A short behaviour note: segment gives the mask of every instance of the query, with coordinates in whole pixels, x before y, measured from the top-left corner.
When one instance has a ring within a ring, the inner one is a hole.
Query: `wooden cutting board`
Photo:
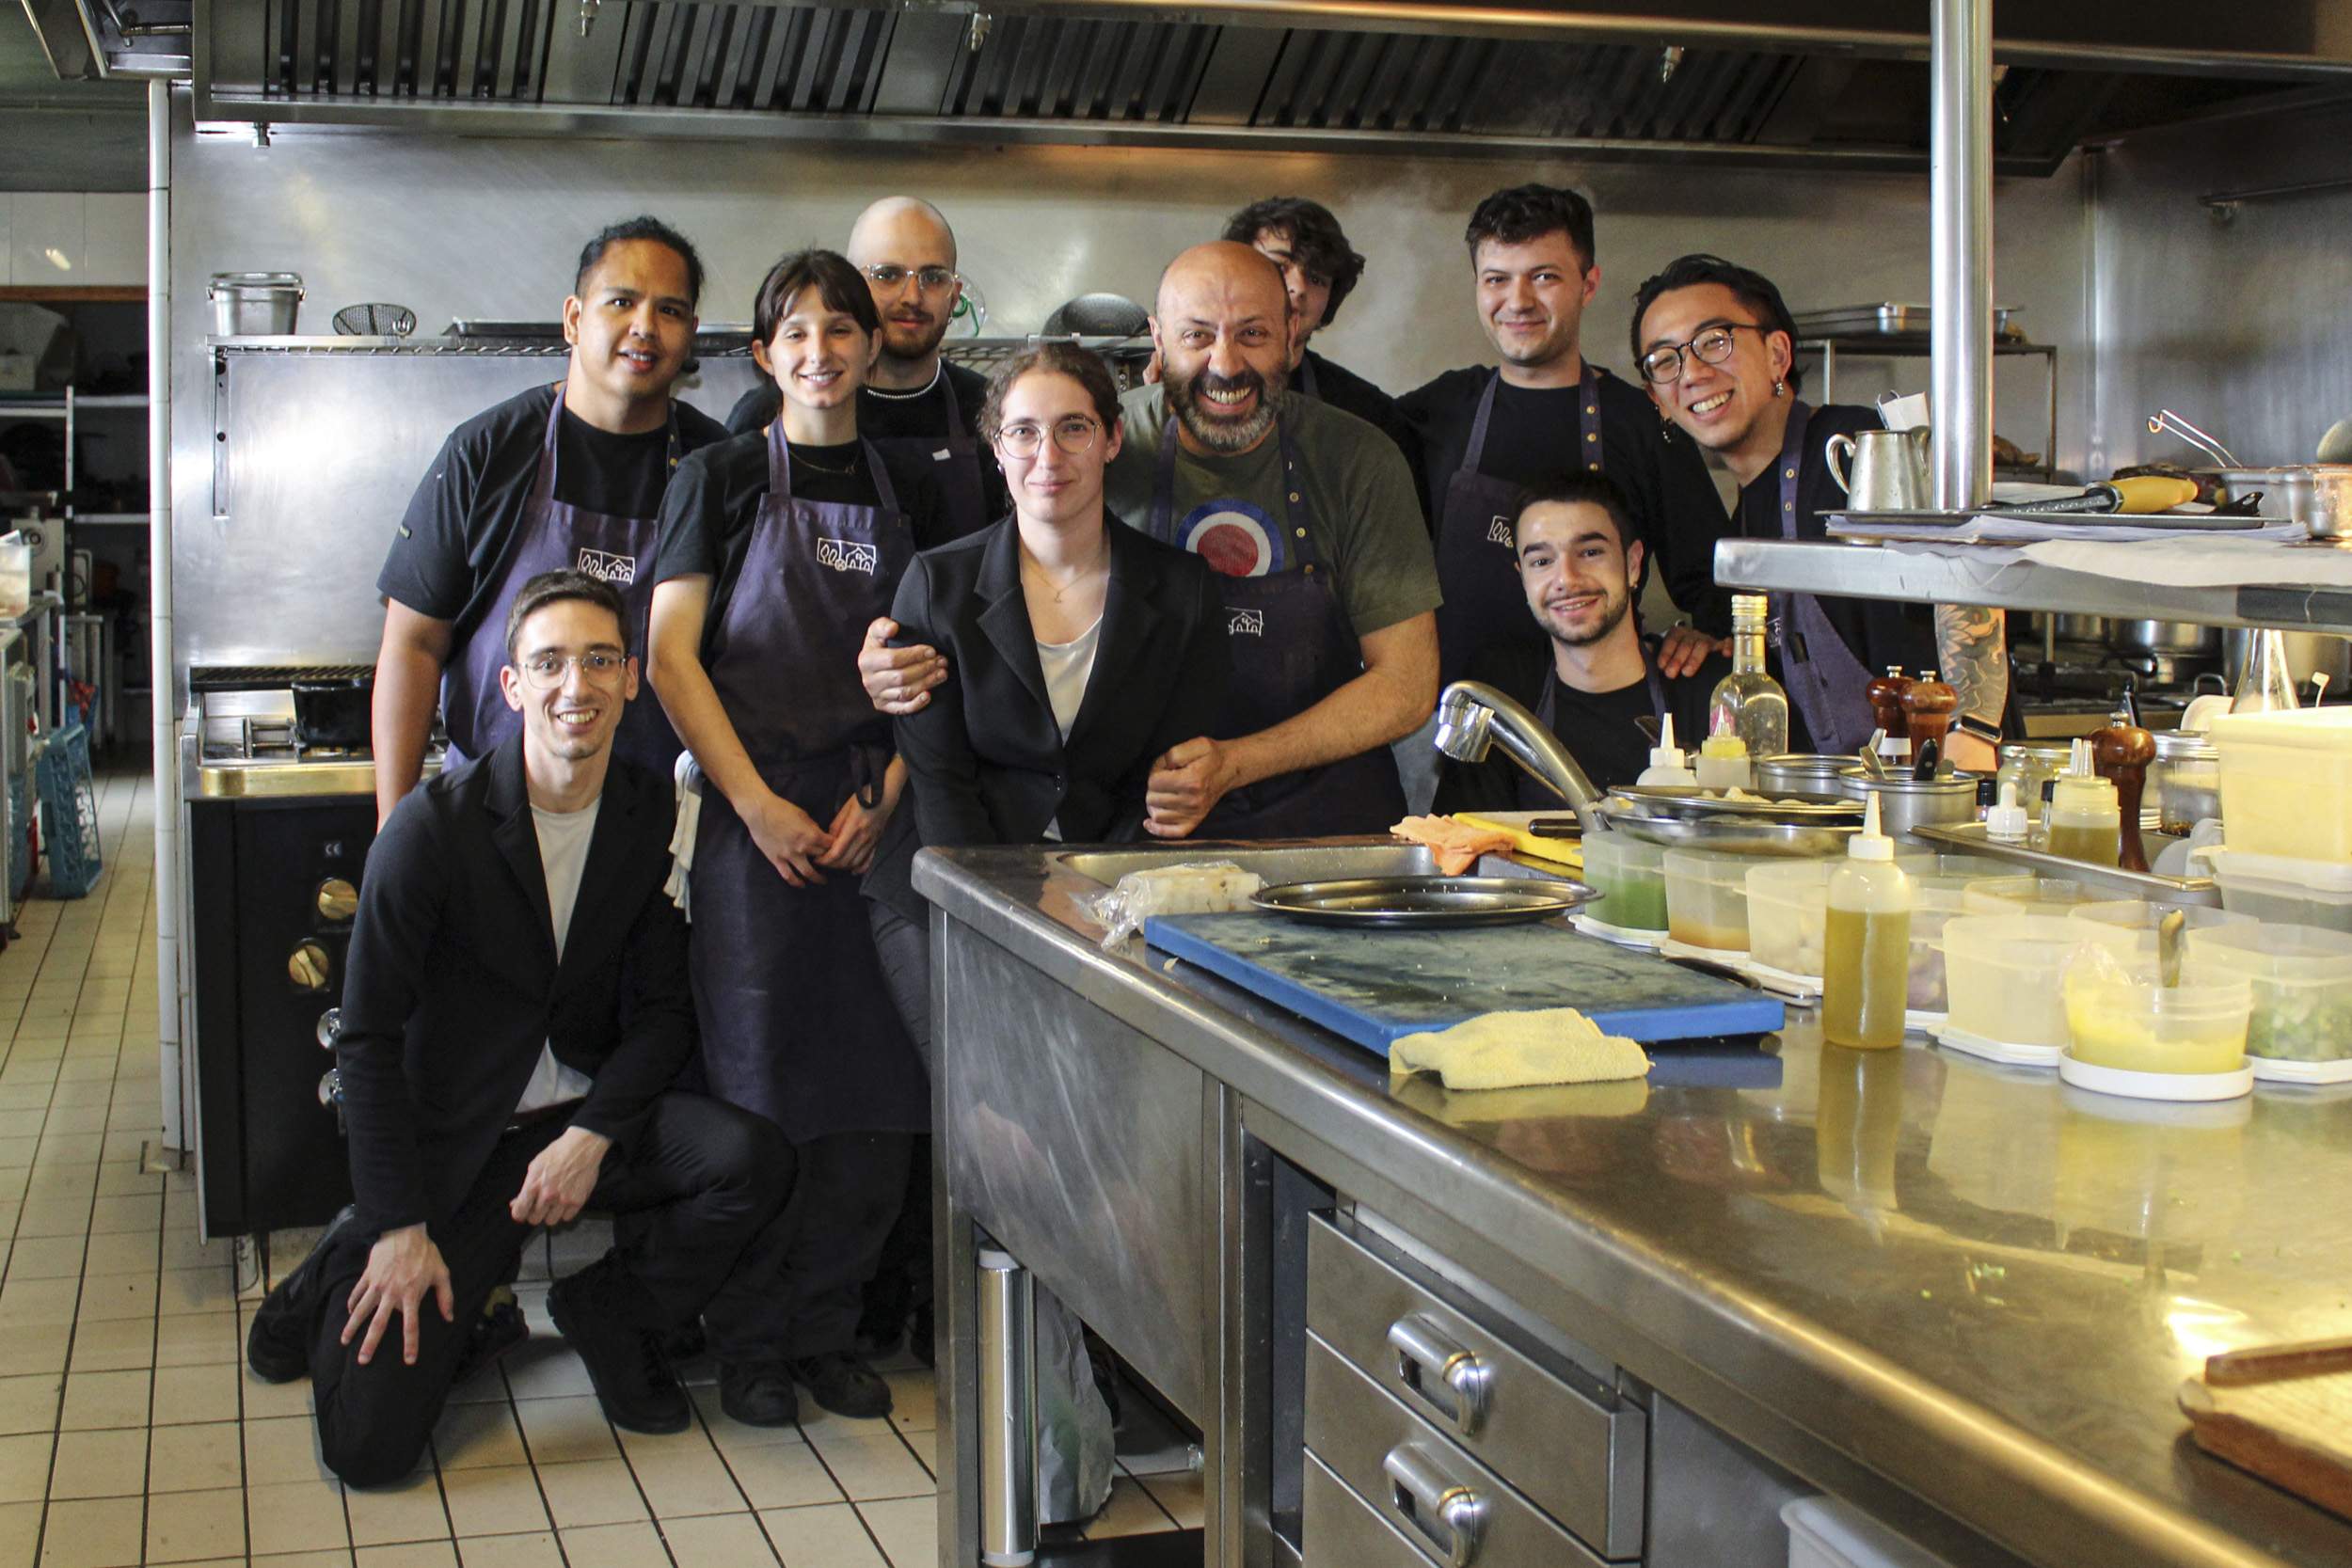
[[[2338,1340],[2305,1346],[2274,1347],[2211,1358],[2203,1374],[2185,1380],[2178,1393],[2178,1404],[2190,1420],[2193,1438],[2201,1448],[2344,1517],[2352,1520],[2352,1342]]]

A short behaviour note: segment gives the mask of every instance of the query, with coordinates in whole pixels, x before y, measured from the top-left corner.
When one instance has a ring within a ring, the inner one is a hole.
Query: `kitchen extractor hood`
[[[48,66],[62,80],[94,80],[115,77],[184,77],[190,73],[191,0],[23,0],[24,8]]]
[[[1562,7],[1406,0],[1232,0],[1194,7],[1112,0],[818,5],[664,0],[196,0],[191,57],[199,119],[370,125],[462,134],[1149,145],[1373,153],[1544,154],[1916,170],[1927,158],[1927,0],[1888,0],[1857,26],[1851,0],[1632,0]],[[2047,173],[2083,141],[2275,98],[2352,92],[2352,23],[2328,0],[2223,8],[2200,0],[2046,0],[2004,8],[1998,20],[1995,151],[2004,173]],[[25,0],[29,9],[123,16],[120,0]]]

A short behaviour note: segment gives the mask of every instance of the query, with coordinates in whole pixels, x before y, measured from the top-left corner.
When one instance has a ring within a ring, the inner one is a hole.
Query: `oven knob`
[[[325,921],[340,924],[350,921],[356,913],[358,901],[357,890],[349,880],[339,877],[330,877],[320,883],[313,897],[317,913]]]
[[[326,949],[318,942],[307,940],[297,944],[288,958],[287,968],[290,979],[296,989],[309,991],[321,991],[326,989],[331,971],[331,962]]]
[[[322,1107],[331,1107],[341,1103],[342,1097],[342,1088],[339,1069],[330,1069],[320,1078],[316,1094]]]
[[[315,1031],[317,1041],[322,1048],[333,1050],[340,1029],[341,1015],[339,1007],[330,1007],[321,1014]]]

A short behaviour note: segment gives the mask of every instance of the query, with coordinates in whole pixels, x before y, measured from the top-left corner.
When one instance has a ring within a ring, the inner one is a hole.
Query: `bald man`
[[[858,432],[890,454],[917,460],[930,470],[942,492],[947,537],[975,532],[1009,510],[1000,474],[977,436],[977,420],[987,386],[984,376],[946,361],[940,351],[962,293],[955,237],[946,219],[930,202],[893,195],[869,205],[853,224],[844,253],[866,278],[882,323],[882,350],[859,396]],[[727,428],[738,434],[763,428],[779,415],[782,396],[773,382],[764,378],[731,409]]]

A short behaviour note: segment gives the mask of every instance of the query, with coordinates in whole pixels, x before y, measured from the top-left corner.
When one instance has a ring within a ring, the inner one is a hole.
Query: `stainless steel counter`
[[[1024,982],[1047,981],[1107,1018],[1094,1030],[1104,1060],[1135,1031],[1238,1099],[1239,1124],[1424,1238],[1435,1238],[1509,1299],[1806,1481],[1899,1519],[1912,1507],[2035,1563],[2337,1565],[2352,1560],[2352,1527],[2195,1450],[2172,1404],[2176,1384],[2211,1351],[2351,1328],[2352,1091],[2278,1089],[2214,1108],[2116,1101],[1923,1046],[1867,1054],[1823,1046],[1806,1021],[1768,1044],[1782,1067],[1777,1089],[1609,1085],[1454,1095],[1421,1079],[1391,1088],[1382,1062],[1206,974],[1139,948],[1109,956],[1073,899],[1098,889],[1053,848],[925,852],[915,882],[934,902],[948,1035],[942,1094],[972,1098],[944,1116],[1021,1118],[1025,1106],[956,1063],[959,987],[999,948]],[[1215,1408],[1246,1361],[1225,1330],[1169,1352],[1172,1380]],[[1240,1560],[1241,1505],[1216,1493],[1240,1484],[1243,1462],[1212,1445],[1211,1561]],[[1216,1291],[1167,1260],[1128,1272],[1123,1290],[1189,1299]],[[1016,1204],[1039,1199],[1000,1180],[973,1199],[990,1224],[1023,1230]],[[1099,1265],[1064,1271],[1117,1311],[1122,1282]],[[953,1147],[941,1156],[953,1192],[975,1156]],[[1024,1012],[1017,1024],[1040,1052],[1053,1031]],[[953,1462],[954,1425],[943,1419],[943,1458]]]

